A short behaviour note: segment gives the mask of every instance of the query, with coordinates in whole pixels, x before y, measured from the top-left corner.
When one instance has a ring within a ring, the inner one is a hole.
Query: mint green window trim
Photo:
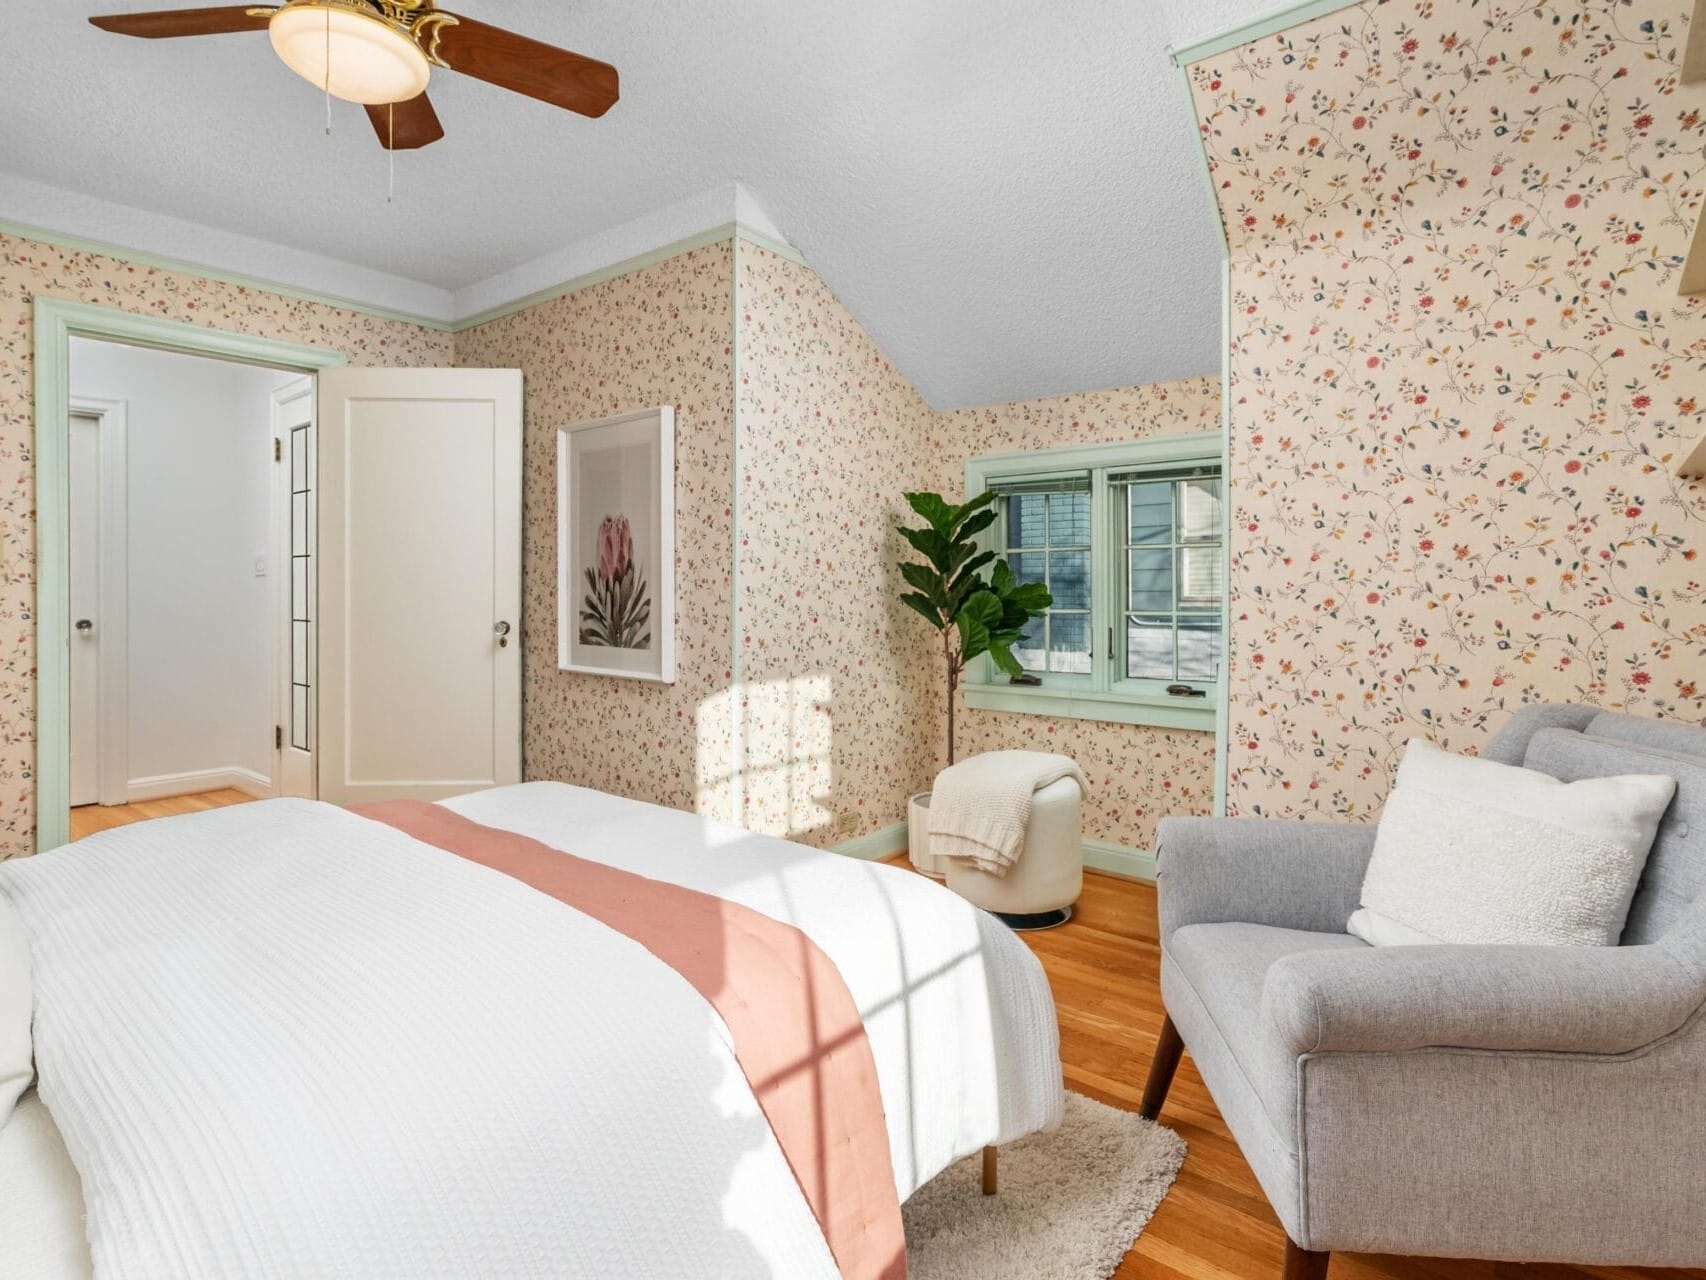
[[[70,337],[79,336],[214,357],[308,373],[347,363],[345,355],[335,350],[233,333],[39,295],[34,304],[37,595],[36,847],[41,852],[69,841],[70,717],[69,628],[69,469]]]
[[[966,493],[969,498],[1000,485],[1087,475],[1090,481],[1092,529],[1098,531],[1105,544],[1091,559],[1091,638],[1093,659],[1089,676],[1042,672],[1040,686],[1011,685],[985,655],[968,665],[963,687],[966,705],[976,709],[1215,732],[1224,689],[1224,677],[1202,697],[1180,697],[1164,693],[1165,681],[1127,680],[1116,669],[1108,638],[1124,625],[1123,594],[1119,589],[1124,560],[1113,552],[1116,521],[1124,516],[1123,505],[1108,480],[1109,472],[1194,465],[1222,467],[1225,444],[1221,432],[1199,432],[1109,444],[983,455],[966,462]],[[999,521],[981,540],[986,549],[1000,552]],[[1227,615],[1221,614],[1224,638]],[[1123,655],[1124,643],[1112,646]]]

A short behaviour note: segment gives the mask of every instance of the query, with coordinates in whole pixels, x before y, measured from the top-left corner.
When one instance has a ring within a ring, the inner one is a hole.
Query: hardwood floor
[[[191,813],[250,801],[254,798],[233,788],[171,797],[119,806],[81,806],[70,809],[70,828],[72,840],[79,839],[97,832],[148,819]]]
[[[1021,935],[1039,956],[1049,977],[1057,1005],[1067,1086],[1112,1105],[1137,1111],[1162,1021],[1156,900],[1152,886],[1091,873],[1073,920],[1057,930]],[[1178,1180],[1116,1274],[1117,1279],[1279,1280],[1285,1238],[1254,1176],[1221,1119],[1187,1052],[1160,1118],[1186,1140],[1190,1149]],[[1706,1278],[1706,1271],[1535,1266],[1345,1254],[1333,1257],[1328,1280],[1630,1280],[1636,1277]]]

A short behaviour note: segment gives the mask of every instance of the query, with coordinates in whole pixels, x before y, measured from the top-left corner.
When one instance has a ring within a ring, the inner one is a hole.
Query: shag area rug
[[[1112,1274],[1163,1199],[1184,1160],[1186,1144],[1172,1131],[1069,1091],[1062,1128],[1053,1133],[1035,1135],[1000,1149],[998,1195],[981,1195],[981,1159],[976,1155],[956,1163],[919,1191],[903,1207],[911,1280],[1104,1280]]]

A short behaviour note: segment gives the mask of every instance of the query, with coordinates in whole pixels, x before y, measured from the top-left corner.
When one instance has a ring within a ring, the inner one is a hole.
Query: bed
[[[13,1280],[217,1275],[278,1276],[898,1276],[905,1260],[849,1263],[848,1238],[881,1237],[884,1199],[900,1201],[958,1158],[1060,1124],[1064,1100],[1054,1008],[1040,966],[1005,926],[922,877],[565,784],[533,783],[481,792],[400,815],[281,799],[121,828],[0,869],[0,891],[24,926],[34,964],[36,1085],[0,1130],[0,1260]],[[710,907],[717,936],[656,922],[671,894]],[[785,1005],[798,998],[812,1052],[779,1057]],[[609,910],[566,895],[603,878]],[[511,865],[526,855],[541,878],[526,882]],[[624,931],[624,909],[655,932]],[[456,844],[498,851],[485,862]],[[861,1107],[877,1131],[859,1137]],[[873,1080],[859,1102],[861,1063]]]

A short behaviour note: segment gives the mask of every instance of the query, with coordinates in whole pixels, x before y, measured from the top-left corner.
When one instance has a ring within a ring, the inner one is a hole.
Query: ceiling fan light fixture
[[[430,62],[411,35],[379,17],[347,3],[298,0],[277,10],[267,26],[272,47],[285,65],[318,88],[324,88],[334,97],[364,105],[406,102],[425,92],[430,78]]]

